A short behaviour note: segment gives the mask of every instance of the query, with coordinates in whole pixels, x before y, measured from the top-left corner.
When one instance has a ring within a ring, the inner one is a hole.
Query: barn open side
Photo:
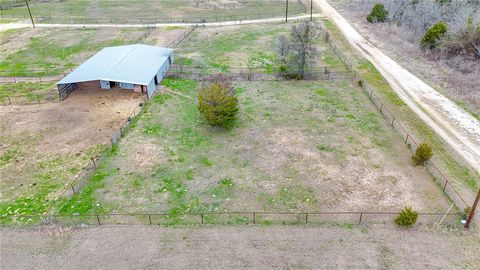
[[[119,88],[145,94],[150,98],[156,90],[156,86],[160,83],[173,63],[174,57],[173,50],[169,48],[158,47],[140,44],[122,46],[106,47],[93,56],[57,83],[59,94],[61,100],[65,99],[72,91],[86,89],[93,89],[106,90],[114,88]]]

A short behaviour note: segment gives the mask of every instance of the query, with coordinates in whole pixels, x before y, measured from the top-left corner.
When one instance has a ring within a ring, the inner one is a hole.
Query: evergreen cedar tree
[[[388,12],[385,8],[383,4],[379,3],[375,4],[371,11],[371,12],[367,17],[367,21],[371,23],[381,22],[385,22],[388,16]]]
[[[228,128],[232,127],[236,120],[239,109],[237,97],[235,95],[235,91],[230,82],[224,79],[222,75],[219,75],[215,77],[198,92],[198,105],[197,107],[200,112],[205,118],[210,125]]]
[[[439,22],[431,27],[424,35],[420,43],[420,47],[425,48],[432,49],[436,47],[438,40],[439,40],[444,37],[447,31],[447,25],[443,22]]]

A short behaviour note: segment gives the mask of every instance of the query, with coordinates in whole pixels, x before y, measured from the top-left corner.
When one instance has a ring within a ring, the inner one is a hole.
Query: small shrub
[[[423,49],[424,48],[432,49],[436,47],[437,43],[440,39],[444,37],[447,31],[447,26],[444,22],[440,22],[430,27],[432,28],[428,29],[421,40],[420,45]]]
[[[427,161],[433,156],[433,150],[432,146],[428,143],[421,143],[417,148],[414,155],[412,156],[412,160],[415,166],[416,165],[422,165]]]
[[[363,80],[359,80],[358,83],[359,86],[363,88],[364,84]]]
[[[415,224],[417,220],[418,216],[418,214],[412,207],[408,206],[406,207],[405,207],[395,219],[395,223],[401,226],[411,226]]]
[[[372,9],[370,14],[367,17],[367,21],[371,23],[381,22],[385,22],[388,16],[388,12],[385,8],[383,4],[379,3],[376,3]]]
[[[198,92],[198,109],[204,116],[210,125],[215,126],[220,126],[228,128],[234,125],[239,109],[238,100],[235,95],[235,91],[230,82],[223,79],[222,80],[221,75],[215,77],[205,86]]]
[[[290,80],[302,80],[304,79],[304,75],[303,75],[299,73],[286,73],[284,76],[285,79]]]
[[[280,65],[279,69],[278,70],[279,74],[285,74],[287,71],[287,69],[285,65]]]
[[[465,208],[464,209],[464,213],[462,215],[462,219],[465,219],[466,220],[470,214],[471,210],[471,207],[469,206]]]

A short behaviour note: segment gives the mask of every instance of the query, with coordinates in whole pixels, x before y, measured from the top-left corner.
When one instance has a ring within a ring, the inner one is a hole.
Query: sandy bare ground
[[[233,227],[203,227],[169,228],[150,226],[104,226],[84,228],[68,228],[50,227],[27,230],[1,229],[1,269],[8,269],[477,269],[480,265],[480,239],[472,233],[459,231],[432,230],[425,228],[407,230],[383,227],[363,228],[319,227],[284,227],[280,226],[262,227],[249,226]]]
[[[445,97],[390,58],[363,37],[330,5],[324,0],[315,0],[322,10],[325,16],[332,20],[339,28],[353,47],[357,50],[376,67],[403,101],[423,120],[433,129],[461,156],[477,171],[480,172],[480,122],[457,105],[452,101]]]

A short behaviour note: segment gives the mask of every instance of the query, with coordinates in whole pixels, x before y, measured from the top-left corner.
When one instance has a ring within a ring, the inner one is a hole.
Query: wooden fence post
[[[362,211],[360,214],[358,225],[360,225],[362,221],[363,213]]]
[[[253,212],[253,224],[256,224],[256,212]]]
[[[100,219],[98,213],[96,216],[98,224],[99,225],[101,225]]]

